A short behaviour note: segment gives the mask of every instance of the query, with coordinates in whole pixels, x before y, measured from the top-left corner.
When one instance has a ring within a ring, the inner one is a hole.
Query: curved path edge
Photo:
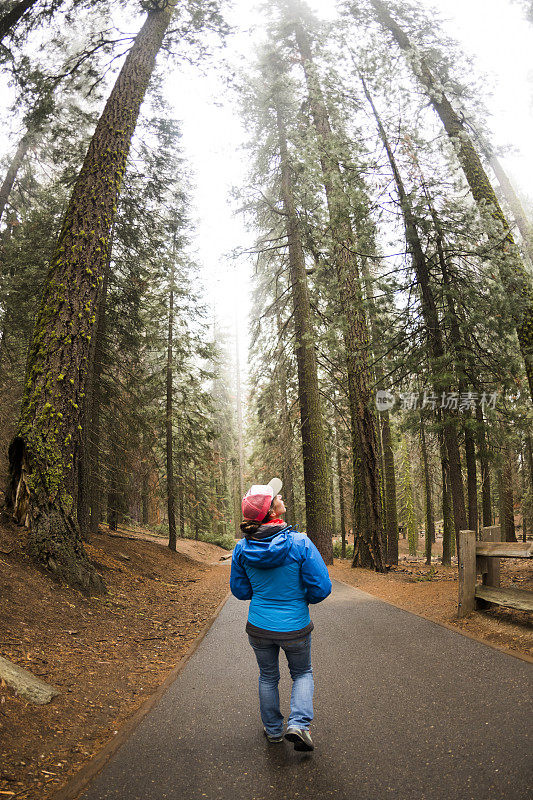
[[[409,609],[366,591],[335,576],[335,580],[349,588],[354,589],[372,598],[380,601],[400,610],[457,633],[470,639],[485,645],[493,649],[528,663],[533,664],[533,657],[507,648],[503,646],[489,641],[472,633],[462,630],[451,624],[443,621],[439,621],[432,618]]]
[[[103,768],[134,731],[145,717],[162,697],[177,678],[199,646],[218,616],[231,595],[229,590],[196,638],[195,638],[186,652],[160,685],[122,725],[115,736],[96,753],[71,779],[64,787],[54,794],[54,800],[75,800]]]

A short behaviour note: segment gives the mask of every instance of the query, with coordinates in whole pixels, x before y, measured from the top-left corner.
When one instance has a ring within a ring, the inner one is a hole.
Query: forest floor
[[[76,591],[58,586],[34,568],[24,551],[26,533],[3,517],[0,527],[0,654],[61,690],[49,705],[38,706],[24,700],[5,684],[0,687],[0,800],[12,798],[49,799],[105,744],[159,686],[198,636],[228,592],[229,570],[221,565],[228,552],[208,543],[178,539],[178,553],[171,553],[163,540],[123,529],[114,534],[103,528],[86,549],[104,577],[108,588],[107,596],[88,598]]]
[[[416,558],[408,556],[406,541],[400,540],[400,563],[384,575],[359,568],[352,568],[350,560],[335,559],[333,567],[329,567],[330,575],[401,608],[436,622],[451,626],[458,631],[518,654],[533,657],[533,622],[531,613],[493,606],[486,610],[474,612],[464,619],[457,619],[458,589],[457,566],[446,567],[437,561],[430,566],[426,566],[423,554],[423,540],[420,540]],[[501,585],[533,590],[533,570],[530,563],[520,559],[501,559]],[[442,544],[438,540],[433,554],[440,558],[442,552]]]

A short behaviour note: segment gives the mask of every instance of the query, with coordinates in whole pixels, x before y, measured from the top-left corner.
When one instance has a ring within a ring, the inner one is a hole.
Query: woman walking
[[[310,618],[308,605],[320,602],[330,594],[332,588],[327,568],[316,547],[305,534],[293,530],[281,517],[286,510],[280,493],[282,482],[275,477],[268,485],[253,485],[242,500],[243,522],[240,526],[244,536],[237,544],[232,556],[230,587],[236,598],[250,601],[246,631],[259,665],[259,701],[264,733],[269,742],[283,742],[283,717],[280,710],[278,685],[280,677],[279,666],[279,649],[284,649],[293,683],[288,723],[284,738],[294,743],[295,750],[308,751],[315,749],[308,729],[313,718],[313,699],[314,683],[311,662],[311,632],[314,626]]]

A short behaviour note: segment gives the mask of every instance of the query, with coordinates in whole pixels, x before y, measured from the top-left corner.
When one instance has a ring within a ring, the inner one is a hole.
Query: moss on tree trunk
[[[34,558],[64,580],[85,590],[103,590],[105,586],[84,552],[74,508],[74,465],[81,433],[81,409],[84,401],[91,345],[109,252],[112,225],[131,140],[140,108],[174,5],[149,13],[120,72],[95,131],[69,204],[51,263],[41,305],[36,320],[30,350],[18,434],[13,444],[8,498],[19,521],[26,521],[30,528],[29,547]]]

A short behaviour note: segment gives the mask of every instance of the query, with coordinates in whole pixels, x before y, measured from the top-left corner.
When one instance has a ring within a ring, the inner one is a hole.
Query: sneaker
[[[286,739],[294,743],[294,749],[297,751],[310,751],[314,750],[314,745],[308,730],[294,727],[289,727],[285,735]]]
[[[267,732],[266,728],[263,728],[263,730],[264,734],[268,741],[272,743],[276,743],[283,742],[283,733],[277,734],[271,734]]]

